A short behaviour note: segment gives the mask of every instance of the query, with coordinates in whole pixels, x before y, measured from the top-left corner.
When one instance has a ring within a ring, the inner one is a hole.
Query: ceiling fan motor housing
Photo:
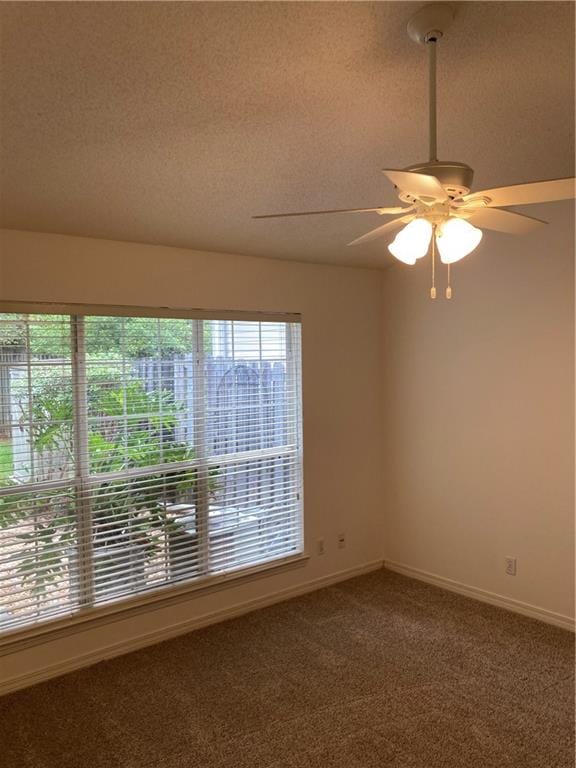
[[[437,178],[450,198],[455,199],[459,198],[468,193],[472,185],[473,175],[473,169],[465,163],[446,161],[429,161],[431,162],[420,163],[409,166],[403,170],[416,173],[420,173],[433,176]],[[416,198],[410,194],[400,191],[399,198],[405,202],[412,203],[416,202]]]

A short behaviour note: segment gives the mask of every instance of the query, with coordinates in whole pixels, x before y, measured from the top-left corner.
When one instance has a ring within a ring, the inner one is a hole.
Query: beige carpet
[[[572,634],[393,574],[381,571],[125,656],[0,699],[0,764],[4,768],[425,768],[570,768],[574,766],[573,735],[574,694]]]

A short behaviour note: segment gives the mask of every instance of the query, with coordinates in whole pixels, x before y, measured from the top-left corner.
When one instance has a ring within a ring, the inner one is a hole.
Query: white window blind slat
[[[300,326],[295,322],[93,315],[0,314],[0,633],[190,580],[196,581],[288,557],[302,551],[300,352]]]

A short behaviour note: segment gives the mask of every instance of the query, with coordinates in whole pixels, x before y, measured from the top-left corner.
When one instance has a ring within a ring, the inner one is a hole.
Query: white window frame
[[[207,482],[210,460],[202,450],[198,451],[199,459],[184,462],[186,469],[198,469],[198,514],[201,545],[201,576],[186,581],[158,586],[108,603],[94,605],[94,591],[90,509],[85,506],[89,497],[85,489],[97,480],[89,474],[87,440],[87,419],[82,420],[82,413],[86,406],[85,385],[84,317],[98,315],[105,316],[189,319],[194,320],[229,320],[301,324],[301,315],[293,313],[195,310],[163,307],[159,308],[0,301],[0,313],[67,315],[71,321],[71,346],[74,406],[75,454],[75,476],[64,480],[23,484],[17,488],[21,492],[75,487],[78,534],[83,564],[80,570],[79,606],[74,612],[0,633],[0,656],[79,631],[189,600],[193,595],[208,593],[225,588],[229,583],[260,578],[305,564],[309,558],[305,550],[303,497],[302,416],[302,379],[301,348],[294,349],[292,333],[287,332],[287,373],[293,381],[300,370],[300,379],[295,382],[297,394],[297,416],[293,422],[294,444],[298,446],[298,490],[299,541],[297,552],[220,574],[210,575],[208,569],[209,546],[208,535],[208,495]],[[201,323],[194,323],[193,354],[197,365],[204,369],[204,348]],[[231,463],[262,456],[262,450],[230,454]],[[166,470],[166,464],[129,471],[134,475]],[[284,449],[275,446],[270,455],[281,456]],[[119,472],[118,477],[127,477],[127,472]],[[170,469],[178,468],[179,464],[171,464]],[[0,495],[10,494],[0,488]]]

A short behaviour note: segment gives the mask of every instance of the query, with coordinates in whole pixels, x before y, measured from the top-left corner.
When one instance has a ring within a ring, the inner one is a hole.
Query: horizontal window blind
[[[187,580],[199,580],[282,559],[302,551],[300,351],[300,325],[296,322],[190,318],[0,313],[0,632],[67,615]]]

